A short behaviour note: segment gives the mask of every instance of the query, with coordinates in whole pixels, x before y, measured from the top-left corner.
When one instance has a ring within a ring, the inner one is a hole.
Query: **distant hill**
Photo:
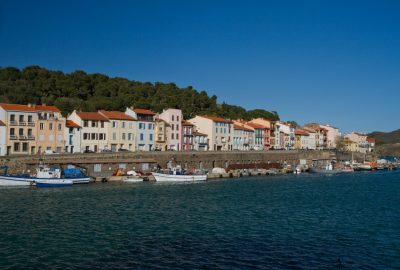
[[[59,71],[53,71],[37,66],[31,66],[21,69],[13,67],[0,67],[0,103],[39,104],[57,105],[64,115],[71,112],[75,109],[83,111],[95,111],[99,109],[124,111],[128,107],[132,106],[149,109],[159,113],[166,108],[174,108],[181,109],[185,118],[190,118],[196,115],[213,115],[233,119],[248,119],[260,117],[272,120],[279,120],[278,112],[261,109],[247,110],[240,106],[223,103],[218,103],[215,95],[210,96],[204,91],[198,91],[190,86],[180,88],[173,83],[165,83],[159,82],[153,83],[136,81],[118,77],[109,77],[103,74],[88,74],[83,71],[75,71],[71,73],[66,73]],[[267,94],[260,98],[266,98]]]
[[[375,138],[377,144],[393,144],[400,143],[400,129],[390,132],[378,132],[378,131],[368,134],[368,137]]]

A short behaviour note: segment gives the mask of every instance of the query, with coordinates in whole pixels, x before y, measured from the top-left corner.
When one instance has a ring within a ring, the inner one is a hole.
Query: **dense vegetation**
[[[52,71],[36,66],[30,66],[21,70],[11,67],[0,68],[0,102],[6,103],[35,104],[42,104],[55,105],[60,108],[64,115],[76,109],[83,111],[95,111],[100,109],[124,111],[126,107],[132,106],[150,109],[156,112],[160,112],[165,108],[178,108],[182,110],[185,118],[190,118],[196,115],[209,114],[234,119],[240,118],[247,120],[256,117],[262,117],[273,120],[279,120],[278,114],[261,109],[246,111],[243,107],[223,103],[218,105],[216,95],[210,96],[204,91],[199,92],[191,87],[179,88],[173,83],[158,83],[140,82],[117,77],[113,78],[98,73],[88,74],[82,71],[77,71],[67,74],[60,71]]]
[[[368,133],[368,137],[375,138],[377,144],[391,144],[400,143],[400,129],[390,132],[373,132],[369,134]]]

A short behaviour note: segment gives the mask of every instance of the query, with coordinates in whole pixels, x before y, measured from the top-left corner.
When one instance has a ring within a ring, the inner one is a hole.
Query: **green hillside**
[[[368,137],[371,137],[376,139],[377,144],[391,144],[400,143],[400,129],[390,132],[373,132],[369,134],[368,133]]]
[[[160,112],[165,108],[178,108],[182,110],[185,118],[190,118],[196,115],[209,114],[234,119],[238,118],[249,119],[256,117],[262,117],[273,120],[280,120],[277,112],[270,112],[263,109],[257,109],[248,111],[239,106],[224,103],[218,104],[216,95],[210,96],[204,91],[198,91],[189,86],[181,89],[173,83],[160,83],[140,82],[118,77],[113,78],[99,73],[88,74],[83,71],[77,71],[67,74],[60,71],[51,71],[38,66],[30,66],[21,70],[13,67],[0,67],[0,102],[6,103],[39,104],[57,105],[65,115],[75,109],[85,111],[95,111],[99,109],[124,111],[127,106],[132,106],[150,109],[156,112]]]

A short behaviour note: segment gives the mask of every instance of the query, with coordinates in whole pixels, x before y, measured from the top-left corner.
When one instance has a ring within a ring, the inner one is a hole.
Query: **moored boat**
[[[184,174],[180,166],[178,166],[173,168],[167,173],[153,172],[152,174],[157,182],[176,182],[195,181],[206,181],[207,179],[207,174],[203,173],[195,174]]]
[[[72,180],[60,179],[43,179],[39,180],[36,180],[35,183],[37,187],[58,187],[71,186],[73,185],[73,181]]]

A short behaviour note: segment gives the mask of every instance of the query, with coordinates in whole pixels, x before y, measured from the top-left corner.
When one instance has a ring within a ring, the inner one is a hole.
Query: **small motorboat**
[[[171,168],[168,174],[167,173],[153,172],[152,174],[155,178],[156,181],[161,182],[175,182],[196,181],[206,181],[207,179],[207,174],[203,173],[185,174],[183,172],[182,168],[178,164],[178,166]]]
[[[129,171],[125,174],[127,174],[127,178],[123,180],[123,182],[128,183],[134,183],[143,182],[143,179],[140,174],[134,171]]]
[[[72,180],[58,179],[45,179],[41,180],[35,180],[35,183],[37,187],[58,187],[71,186],[73,185],[73,181]]]

